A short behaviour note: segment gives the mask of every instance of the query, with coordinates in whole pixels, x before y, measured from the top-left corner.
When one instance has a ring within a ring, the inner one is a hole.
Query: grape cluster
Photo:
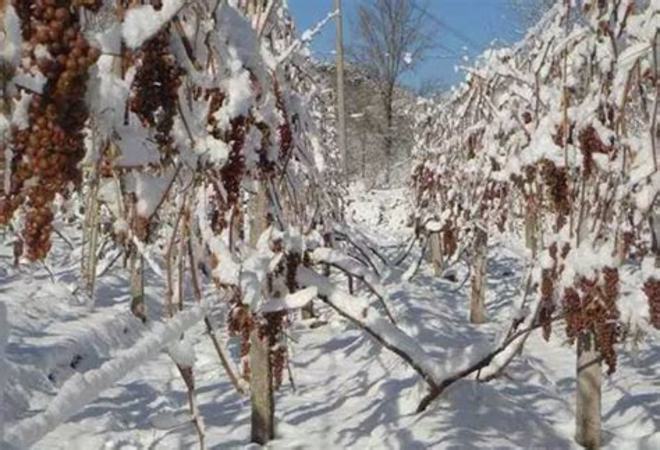
[[[619,321],[620,314],[616,305],[616,301],[619,295],[619,278],[618,269],[606,267],[602,270],[602,282],[598,276],[591,279],[582,276],[573,287],[566,288],[563,297],[563,305],[566,316],[566,329],[567,335],[572,341],[582,333],[589,332],[594,333],[598,349],[608,368],[608,375],[616,370],[616,354],[614,346],[619,340],[621,333]]]
[[[279,125],[278,132],[280,143],[280,153],[279,155],[280,161],[286,161],[290,156],[293,145],[293,134],[290,122],[289,123],[284,97],[275,79],[274,86],[274,90],[276,97],[276,107],[283,117],[283,123]]]
[[[250,334],[253,327],[253,318],[248,309],[242,302],[242,294],[238,288],[234,288],[232,296],[229,301],[228,326],[228,330],[231,335],[240,337],[240,355],[242,363],[242,367],[243,377],[248,381],[250,374],[249,359],[248,357],[250,345]]]
[[[240,208],[240,186],[246,170],[245,159],[243,152],[246,136],[252,121],[242,115],[230,119],[230,130],[224,131],[220,126],[214,114],[225,104],[226,96],[218,87],[204,91],[204,98],[209,101],[209,108],[207,116],[207,124],[210,135],[217,139],[231,144],[228,159],[219,172],[222,188],[215,184],[217,206],[214,212],[214,232],[221,232],[227,225],[226,214],[233,208]]]
[[[458,247],[457,238],[457,232],[452,222],[444,226],[442,230],[442,236],[443,252],[448,258],[454,255]]]
[[[644,283],[643,290],[647,297],[649,305],[650,319],[651,324],[657,329],[660,329],[660,280],[654,278],[650,278]]]
[[[269,355],[274,386],[277,390],[282,383],[283,375],[287,360],[287,347],[281,344],[283,329],[289,325],[288,315],[286,311],[269,312],[262,315],[253,314],[242,302],[240,292],[237,288],[233,290],[235,294],[230,300],[230,308],[228,320],[228,328],[230,333],[235,336],[239,336],[241,341],[240,348],[241,359],[243,363],[242,368],[244,379],[250,379],[250,369],[248,356],[250,348],[250,334],[256,328],[258,330],[259,338],[265,340],[269,348]],[[284,282],[290,292],[294,292],[297,287],[295,280],[295,275],[298,266],[302,261],[299,254],[287,254],[283,260],[267,277],[268,285],[268,291],[276,295],[283,295],[279,292],[274,292],[275,278],[284,278]]]
[[[553,242],[548,249],[550,256],[553,260],[553,264],[551,268],[543,268],[541,275],[541,291],[540,306],[538,316],[538,320],[542,327],[544,340],[548,341],[552,330],[552,315],[555,311],[556,307],[555,302],[555,287],[556,281],[559,275],[559,267],[557,255],[557,243]]]
[[[609,155],[613,154],[613,148],[604,144],[600,138],[594,127],[591,125],[581,130],[578,136],[578,141],[580,145],[580,149],[583,155],[583,163],[584,175],[588,178],[593,172],[594,165],[593,154],[598,153]]]
[[[28,127],[23,130],[13,129],[11,144],[14,156],[11,162],[12,173],[10,190],[7,196],[0,201],[0,223],[7,223],[17,208],[26,203],[25,226],[23,236],[28,257],[32,260],[42,259],[49,252],[53,218],[52,203],[57,193],[66,195],[70,183],[78,184],[82,178],[78,164],[84,155],[84,127],[88,114],[85,102],[86,83],[88,78],[88,70],[99,58],[99,50],[89,45],[81,31],[76,6],[97,7],[100,2],[76,2],[69,0],[14,0],[13,4],[20,18],[22,35],[27,44],[24,48],[23,63],[25,70],[42,73],[46,80],[41,93],[33,93],[28,109]]]
[[[538,320],[542,327],[544,340],[548,341],[552,330],[552,315],[555,310],[554,295],[555,282],[554,277],[554,271],[551,269],[542,269],[541,292],[541,302],[538,316]]]
[[[568,173],[565,167],[559,168],[549,160],[545,159],[541,161],[541,173],[546,185],[548,194],[557,217],[557,229],[559,229],[566,223],[566,218],[570,213],[570,206],[568,180]]]
[[[248,121],[243,115],[230,120],[231,128],[229,133],[225,138],[225,142],[230,142],[231,144],[228,160],[220,170],[221,180],[225,192],[227,196],[225,201],[219,208],[223,216],[236,205],[240,203],[240,188],[243,177],[245,173],[245,158],[243,151],[246,136],[248,128]]]
[[[179,66],[169,48],[169,34],[168,30],[163,30],[144,44],[138,54],[138,66],[133,85],[133,92],[130,102],[130,109],[137,114],[144,124],[156,130],[155,139],[159,146],[164,159],[168,160],[173,153],[171,132],[177,110],[177,92],[182,82],[183,71]]]
[[[287,359],[287,351],[286,346],[280,343],[283,331],[288,324],[288,316],[286,311],[279,311],[264,314],[263,319],[259,324],[259,334],[262,339],[266,339],[270,349],[270,355],[271,369],[273,376],[274,388],[276,389],[280,387],[282,383],[283,375]]]

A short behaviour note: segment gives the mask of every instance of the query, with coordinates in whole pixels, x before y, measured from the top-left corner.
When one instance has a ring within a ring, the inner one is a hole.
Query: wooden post
[[[595,339],[593,333],[589,332],[580,334],[577,344],[577,384],[576,407],[576,431],[575,438],[577,443],[591,450],[600,448],[601,438],[601,359],[596,349]]]
[[[442,242],[440,233],[432,233],[430,237],[431,253],[431,262],[433,266],[435,276],[442,276],[443,265]]]
[[[249,354],[250,370],[251,418],[251,442],[264,445],[274,438],[275,431],[274,412],[275,408],[273,390],[272,371],[270,361],[270,350],[267,339],[259,337],[259,331],[256,327],[250,334],[250,350]],[[260,182],[251,204],[250,218],[251,222],[250,231],[250,244],[255,247],[261,235],[266,228],[267,196],[265,186]]]
[[[93,309],[94,303],[94,292],[96,277],[97,262],[96,257],[98,242],[99,213],[98,190],[100,182],[96,166],[92,165],[89,169],[88,176],[89,187],[85,201],[85,214],[83,224],[83,233],[81,266],[84,292],[88,295],[89,306]]]
[[[487,232],[480,227],[476,227],[473,248],[473,263],[471,282],[470,313],[470,322],[477,324],[486,322],[485,296],[487,276],[486,272],[487,266]]]
[[[251,442],[264,445],[274,438],[274,402],[272,376],[267,340],[260,338],[258,329],[254,329],[250,335],[250,352],[249,356],[250,364],[250,374],[251,404],[252,408],[251,415]]]
[[[537,223],[536,211],[534,210],[534,206],[531,201],[528,201],[526,206],[525,213],[525,234],[526,248],[532,252],[532,258],[536,257],[537,251]]]
[[[129,267],[130,273],[130,290],[131,302],[130,307],[133,314],[145,323],[147,322],[146,307],[144,299],[144,281],[143,270],[144,260],[142,256],[138,253],[137,249],[133,249],[130,259]]]

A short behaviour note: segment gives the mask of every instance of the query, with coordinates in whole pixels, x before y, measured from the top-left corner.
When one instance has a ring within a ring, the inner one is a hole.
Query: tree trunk
[[[537,223],[536,211],[530,205],[531,202],[528,202],[527,207],[525,211],[525,234],[526,248],[532,252],[532,258],[536,257],[537,251]]]
[[[363,127],[361,134],[361,171],[362,181],[366,180],[366,137],[365,135],[366,133]]]
[[[392,134],[393,112],[393,86],[388,86],[385,95],[384,102],[386,123],[384,147],[385,157],[386,161],[385,180],[386,185],[390,185],[392,164],[392,151],[393,143]]]
[[[256,327],[250,334],[250,350],[249,354],[250,368],[251,414],[251,441],[263,445],[274,438],[274,410],[275,410],[271,367],[268,342],[259,338]],[[264,184],[258,184],[256,194],[252,200],[250,215],[251,222],[250,231],[250,244],[255,248],[261,235],[266,230],[267,196]]]
[[[475,231],[475,236],[473,246],[473,263],[471,283],[470,312],[470,322],[477,324],[486,322],[485,296],[487,276],[486,277],[487,261],[487,233],[478,226]]]
[[[435,276],[442,276],[443,265],[442,242],[440,233],[433,233],[430,237],[431,253],[431,262],[433,266]]]
[[[596,349],[594,335],[590,333],[584,333],[578,338],[577,349],[577,387],[576,410],[576,442],[588,449],[599,449],[601,440],[601,363],[600,356]]]
[[[137,249],[133,249],[129,265],[130,271],[130,288],[131,302],[130,307],[133,314],[144,322],[145,324],[147,320],[146,309],[146,305],[144,301],[144,279],[143,272],[144,260],[142,256],[138,253]]]
[[[274,438],[274,402],[272,376],[269,354],[269,347],[266,339],[259,338],[259,331],[255,328],[250,335],[250,364],[251,412],[251,442],[264,445]]]

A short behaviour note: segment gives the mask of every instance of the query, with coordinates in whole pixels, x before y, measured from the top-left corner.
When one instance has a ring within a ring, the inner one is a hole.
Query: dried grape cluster
[[[555,310],[554,294],[555,282],[552,269],[542,269],[541,294],[541,301],[538,318],[539,322],[542,326],[543,336],[546,341],[549,340],[552,329],[552,315]]]
[[[608,367],[608,375],[616,370],[616,353],[613,346],[618,342],[621,332],[619,321],[619,313],[616,303],[619,293],[619,278],[618,269],[606,267],[602,270],[602,281],[597,277],[590,279],[582,276],[574,286],[565,289],[563,300],[564,311],[566,315],[566,331],[569,338],[574,341],[581,333],[590,332],[594,334],[599,352]]]
[[[660,280],[654,278],[650,278],[644,283],[643,290],[647,297],[649,305],[650,319],[651,324],[657,329],[660,329]]]
[[[226,196],[219,206],[219,212],[224,222],[224,217],[227,212],[240,203],[240,189],[242,180],[246,170],[245,163],[245,157],[243,150],[249,125],[247,119],[242,115],[231,120],[231,129],[224,140],[231,143],[231,147],[227,161],[220,170],[221,180]],[[221,193],[217,192],[220,198]]]
[[[552,329],[552,316],[556,309],[555,300],[555,292],[556,282],[563,269],[563,265],[560,265],[558,255],[558,247],[556,242],[553,242],[548,249],[549,254],[553,261],[552,268],[544,268],[541,273],[541,293],[540,306],[538,314],[538,320],[542,327],[544,340],[549,340]],[[563,249],[561,259],[565,258],[568,251],[567,244]]]
[[[266,339],[270,349],[270,356],[271,368],[273,376],[274,388],[276,389],[280,387],[282,383],[283,375],[287,360],[287,347],[281,343],[282,332],[288,324],[288,316],[286,311],[277,312],[267,313],[263,315],[263,319],[260,323],[259,334],[262,339]]]
[[[583,157],[584,176],[588,177],[593,173],[594,163],[593,154],[596,153],[611,155],[613,150],[611,146],[606,146],[600,138],[594,127],[590,125],[579,132],[578,139]]]
[[[268,312],[261,315],[254,314],[242,303],[240,290],[234,289],[235,294],[230,301],[230,310],[228,320],[228,327],[231,334],[241,338],[240,351],[244,379],[250,379],[250,369],[248,356],[250,348],[250,334],[257,327],[259,338],[265,341],[270,349],[269,354],[274,385],[276,389],[281,386],[288,355],[286,346],[282,344],[283,331],[289,324],[288,312],[284,311]],[[268,291],[274,298],[285,294],[274,287],[277,286],[285,287],[290,292],[294,292],[297,288],[295,277],[298,267],[302,262],[301,256],[296,253],[287,253],[274,270],[267,275]],[[283,252],[281,242],[274,244],[273,248],[274,252]]]
[[[230,307],[228,315],[228,330],[231,335],[240,337],[240,356],[242,363],[242,367],[243,377],[248,381],[250,374],[249,360],[248,357],[250,346],[250,334],[253,327],[253,318],[248,309],[242,302],[242,295],[239,289],[236,288],[232,297],[229,302]]]
[[[571,204],[570,202],[568,182],[568,173],[565,167],[559,168],[552,162],[546,159],[541,161],[541,174],[544,180],[548,190],[548,194],[557,217],[557,229],[560,229],[566,222],[566,218],[570,213]]]
[[[79,5],[95,10],[101,2],[79,2],[67,0],[40,0],[36,1],[14,0],[13,4],[20,18],[22,36],[25,41],[23,65],[30,72],[40,72],[46,79],[41,93],[33,92],[28,109],[28,128],[21,130],[13,129],[11,144],[13,152],[11,184],[9,194],[0,201],[0,223],[7,223],[17,208],[26,203],[25,226],[23,236],[28,257],[32,260],[42,259],[49,252],[53,218],[52,205],[57,193],[66,195],[70,183],[79,184],[81,175],[78,165],[84,155],[84,128],[88,115],[85,100],[86,85],[89,67],[95,63],[99,56],[99,50],[89,45],[80,29],[79,16],[75,9]]]
[[[278,127],[278,132],[280,144],[280,152],[279,157],[281,161],[285,162],[291,157],[291,153],[293,146],[293,134],[290,122],[289,121],[284,97],[275,79],[274,90],[276,97],[276,104],[277,110],[282,114],[282,122]]]
[[[240,189],[242,180],[246,170],[244,148],[246,137],[250,124],[247,118],[241,115],[230,120],[230,129],[226,131],[222,130],[215,116],[226,101],[226,96],[218,87],[204,91],[204,98],[209,101],[209,108],[207,116],[207,125],[210,133],[214,138],[230,144],[228,159],[219,171],[219,176],[222,187],[214,183],[216,206],[212,227],[217,234],[228,226],[226,215],[232,208],[240,206]]]
[[[165,29],[144,44],[138,54],[138,67],[133,84],[133,94],[130,101],[130,107],[145,124],[156,130],[155,139],[160,147],[163,157],[167,160],[173,153],[171,132],[177,110],[177,92],[182,82],[183,71],[179,66],[169,47],[169,33]]]
[[[454,255],[458,247],[457,236],[456,238],[457,233],[452,221],[443,227],[442,232],[442,236],[443,252],[448,258]]]
[[[432,169],[424,162],[422,162],[413,169],[412,178],[412,182],[415,189],[414,189],[417,194],[417,203],[421,203],[426,194],[434,188],[435,177]]]

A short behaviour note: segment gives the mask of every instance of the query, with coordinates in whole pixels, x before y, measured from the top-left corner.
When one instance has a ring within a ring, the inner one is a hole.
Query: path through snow
[[[289,331],[295,389],[287,382],[277,394],[278,438],[268,448],[334,449],[343,448],[441,449],[446,448],[533,448],[564,449],[577,448],[573,443],[574,350],[564,343],[559,332],[547,343],[534,333],[523,353],[510,367],[505,377],[483,385],[467,379],[454,385],[421,416],[413,413],[426,388],[417,374],[395,355],[382,348],[350,324],[321,308],[329,324],[312,329],[305,322],[296,322]],[[71,294],[76,270],[75,255],[60,248],[50,259],[58,262],[54,283],[41,268],[28,277],[27,269],[13,270],[8,255],[0,257],[0,300],[7,304],[12,326],[7,351],[11,367],[9,388],[4,402],[8,429],[44,408],[62,383],[76,371],[96,368],[118,348],[129,348],[139,337],[133,318],[127,314],[125,277],[119,268],[100,280],[98,310],[90,312]],[[185,386],[169,357],[164,352],[137,368],[33,447],[37,449],[184,449],[197,447],[196,433],[189,419]],[[411,282],[401,281],[402,269],[385,274],[392,310],[402,328],[419,342],[427,353],[449,372],[465,363],[477,349],[495,341],[499,332],[506,328],[511,306],[521,284],[521,266],[514,254],[499,246],[491,252],[487,306],[491,322],[477,327],[467,322],[467,286],[460,286],[466,268],[458,267],[458,283],[436,278],[425,265]],[[660,449],[660,346],[657,340],[621,350],[619,370],[604,382],[603,415],[609,449]],[[249,448],[249,401],[236,394],[221,368],[211,343],[200,324],[192,330],[197,359],[195,367],[200,409],[205,421],[209,449]],[[357,192],[349,210],[354,226],[393,259],[407,235],[405,190]],[[152,307],[157,309],[162,289],[152,277],[147,294]],[[238,344],[230,339],[230,350],[236,358]],[[223,310],[215,314],[222,321]]]

